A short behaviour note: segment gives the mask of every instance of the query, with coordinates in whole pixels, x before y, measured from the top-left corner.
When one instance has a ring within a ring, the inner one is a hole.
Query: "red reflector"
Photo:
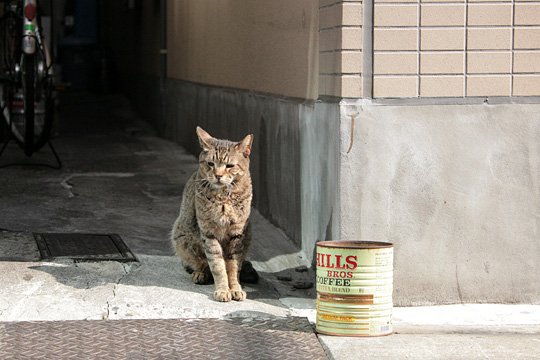
[[[25,7],[24,11],[25,17],[29,20],[33,20],[36,16],[37,9],[35,4],[27,4]]]

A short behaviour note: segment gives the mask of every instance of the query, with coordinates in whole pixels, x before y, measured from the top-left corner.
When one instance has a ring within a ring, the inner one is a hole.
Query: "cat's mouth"
[[[218,187],[223,187],[228,185],[228,183],[223,181],[223,179],[216,179],[213,184]]]

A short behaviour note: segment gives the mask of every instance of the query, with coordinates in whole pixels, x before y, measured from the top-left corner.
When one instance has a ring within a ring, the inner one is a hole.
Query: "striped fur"
[[[181,257],[186,268],[192,271],[192,281],[197,284],[208,284],[213,280],[215,285],[214,299],[218,301],[243,300],[247,297],[239,282],[239,273],[250,243],[249,219],[252,196],[252,187],[249,169],[249,159],[253,136],[249,135],[239,142],[216,139],[197,126],[197,133],[202,149],[199,158],[199,168],[189,179],[184,190],[179,216],[174,224],[171,237],[177,253]]]

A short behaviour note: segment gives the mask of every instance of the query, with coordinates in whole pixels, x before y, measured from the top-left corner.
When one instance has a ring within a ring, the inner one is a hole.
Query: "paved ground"
[[[183,185],[196,166],[195,159],[178,146],[155,136],[150,128],[133,113],[124,99],[118,96],[99,98],[69,94],[61,110],[62,123],[55,144],[64,164],[64,169],[13,167],[0,169],[0,227],[11,231],[0,231],[0,337],[6,340],[13,322],[30,321],[172,319],[248,319],[259,322],[303,316],[315,322],[314,289],[296,290],[292,284],[311,280],[307,274],[294,269],[306,264],[303,255],[295,249],[283,234],[255,211],[253,217],[255,237],[250,257],[263,278],[259,284],[247,287],[248,298],[245,302],[218,303],[211,300],[212,286],[194,286],[170,248],[168,232],[176,216]],[[335,359],[536,359],[540,358],[540,305],[457,305],[436,307],[396,308],[394,314],[396,335],[378,338],[345,338],[318,336],[328,356]],[[55,261],[49,262],[38,261],[38,254],[30,232],[118,232],[140,260],[136,263]],[[16,147],[12,146],[0,160],[0,164],[24,160]],[[44,151],[31,161],[52,161],[51,155]],[[0,341],[0,352],[7,343]]]
[[[295,360],[300,359],[314,359],[323,360],[327,358],[324,350],[312,330],[310,323],[305,318],[290,317],[275,319],[245,319],[237,318],[225,320],[215,319],[128,320],[106,321],[20,322],[3,324],[2,339],[0,346],[0,359],[74,359],[124,360],[145,359],[217,359],[228,358],[238,360],[269,359]]]

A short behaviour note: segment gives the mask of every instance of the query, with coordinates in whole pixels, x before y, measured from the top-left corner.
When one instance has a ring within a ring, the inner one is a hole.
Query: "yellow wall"
[[[318,90],[317,77],[318,47],[318,0],[176,0],[168,2],[168,77],[211,85],[230,87],[301,98],[316,99]]]

